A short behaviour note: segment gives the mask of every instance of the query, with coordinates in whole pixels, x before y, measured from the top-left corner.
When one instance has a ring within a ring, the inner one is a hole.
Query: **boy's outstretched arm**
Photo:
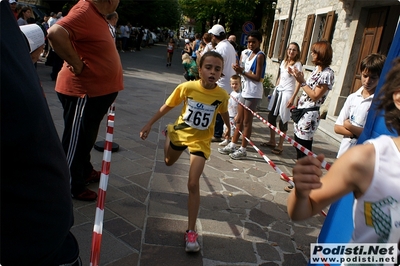
[[[289,216],[292,220],[303,220],[313,216],[316,211],[310,196],[311,190],[321,188],[322,185],[320,181],[320,177],[322,176],[321,163],[325,157],[322,155],[320,155],[316,158],[311,156],[307,156],[302,158],[298,160],[293,170],[293,180],[295,183],[295,188],[293,192],[289,195],[287,207]]]
[[[169,106],[168,106],[165,104],[161,106],[161,107],[157,112],[140,131],[140,138],[143,140],[145,140],[148,136],[150,132],[152,125],[172,109],[174,108]]]
[[[225,124],[227,128],[227,131],[225,135],[225,139],[230,139],[231,135],[230,137],[231,128],[229,116],[229,112],[224,112],[226,113],[221,113],[221,117],[222,117]]]
[[[296,186],[289,196],[287,209],[289,215],[292,220],[304,220],[318,213],[323,209],[350,192],[357,198],[364,194],[371,182],[374,173],[375,151],[372,144],[354,146],[347,151],[338,159],[335,162],[323,178],[319,179],[322,176],[321,163],[324,158],[322,154],[316,157],[308,156],[298,160],[293,170],[293,180]]]

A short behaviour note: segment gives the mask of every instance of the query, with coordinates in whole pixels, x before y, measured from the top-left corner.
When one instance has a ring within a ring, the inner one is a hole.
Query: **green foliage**
[[[263,87],[266,88],[273,88],[274,86],[273,82],[272,81],[272,74],[265,73],[265,76],[263,82]]]
[[[204,29],[205,25],[212,25],[218,23],[224,26],[227,32],[235,32],[239,30],[245,21],[253,21],[256,25],[256,29],[261,28],[261,18],[256,18],[259,16],[256,10],[263,10],[265,6],[270,6],[273,0],[178,0],[180,6],[183,14],[188,17],[195,19],[197,22],[202,24]]]

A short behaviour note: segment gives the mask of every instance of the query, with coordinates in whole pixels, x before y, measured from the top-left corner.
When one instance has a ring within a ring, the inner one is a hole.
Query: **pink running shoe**
[[[186,244],[185,249],[186,252],[197,252],[201,249],[200,248],[199,244],[197,240],[198,235],[195,231],[189,230],[185,233],[185,240]]]

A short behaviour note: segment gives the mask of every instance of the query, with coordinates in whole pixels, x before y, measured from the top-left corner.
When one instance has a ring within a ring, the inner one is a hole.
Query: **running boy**
[[[334,128],[335,133],[343,135],[343,137],[337,156],[337,158],[348,149],[357,143],[357,139],[360,135],[364,127],[368,113],[380,76],[386,57],[385,55],[378,54],[374,53],[367,56],[363,59],[360,66],[361,74],[361,80],[362,86],[355,92],[349,95],[344,104],[336,121]]]
[[[198,235],[195,230],[200,201],[199,180],[204,168],[205,162],[209,157],[211,152],[211,139],[213,135],[216,115],[220,113],[228,129],[227,134],[229,138],[230,130],[228,107],[229,94],[215,83],[221,77],[223,68],[223,58],[219,53],[211,51],[204,54],[201,58],[199,68],[200,80],[186,82],[181,84],[174,90],[165,103],[158,111],[140,131],[140,136],[144,141],[150,132],[152,125],[173,108],[184,102],[180,115],[174,124],[167,126],[165,146],[164,147],[164,161],[167,166],[171,166],[177,161],[184,150],[188,147],[190,154],[190,165],[188,185],[189,196],[188,197],[188,227],[185,234],[186,252],[196,252],[201,249],[197,240]]]
[[[230,85],[232,89],[232,91],[230,95],[228,106],[229,117],[230,123],[235,125],[235,121],[238,111],[238,103],[241,93],[241,79],[239,75],[235,74],[230,79]],[[229,138],[226,138],[226,133],[227,129],[224,125],[225,138],[224,141],[220,142],[219,145],[222,146],[226,146],[229,142]],[[234,132],[234,127],[231,127],[230,137],[231,136],[233,136]],[[220,151],[220,149],[217,150]]]

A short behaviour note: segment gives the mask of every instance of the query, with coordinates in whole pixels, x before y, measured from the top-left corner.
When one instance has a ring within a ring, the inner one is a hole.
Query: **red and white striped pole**
[[[291,143],[294,147],[300,150],[305,154],[310,156],[317,157],[317,155],[289,137],[287,135],[271,124],[266,120],[262,117],[246,106],[235,98],[231,96],[234,100],[238,102],[242,107],[248,110],[255,116],[258,118],[265,124],[276,132],[286,140]],[[331,166],[329,163],[324,160],[323,162],[322,160],[321,166],[327,170],[329,170]]]
[[[112,150],[113,134],[114,127],[115,107],[114,102],[110,107],[108,115],[107,128],[106,137],[104,147],[103,158],[101,170],[101,175],[99,185],[97,205],[96,209],[94,225],[92,239],[92,243],[90,261],[90,266],[98,266],[100,258],[100,251],[102,236],[103,225],[104,215],[104,206],[108,181],[110,170],[110,166]]]

